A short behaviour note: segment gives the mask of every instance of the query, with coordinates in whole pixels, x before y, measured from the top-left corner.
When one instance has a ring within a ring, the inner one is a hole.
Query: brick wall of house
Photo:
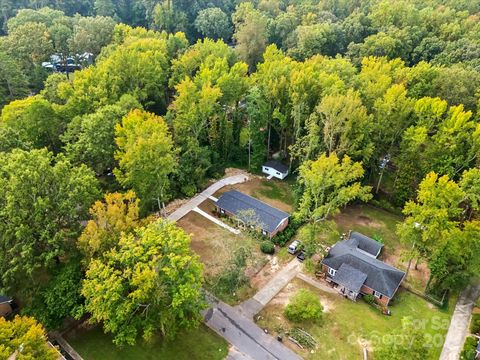
[[[390,299],[390,298],[382,294],[382,298],[380,299],[376,297],[375,296],[375,301],[380,304],[386,306],[388,306]],[[373,295],[374,290],[369,287],[365,285],[363,285],[360,290],[361,292],[361,293]]]
[[[376,302],[382,305],[387,306],[388,306],[390,299],[390,298],[384,295],[383,294],[381,299],[375,297]],[[365,285],[363,285],[360,290],[360,292],[364,294],[368,294],[373,295],[373,289],[372,289]],[[329,268],[327,265],[323,264],[322,265],[322,272],[326,273],[328,276],[328,272]]]
[[[284,223],[279,226],[274,232],[270,233],[270,238],[271,238],[277,234],[277,233],[282,231],[287,227],[289,223],[289,219],[287,218],[285,222],[284,220]]]

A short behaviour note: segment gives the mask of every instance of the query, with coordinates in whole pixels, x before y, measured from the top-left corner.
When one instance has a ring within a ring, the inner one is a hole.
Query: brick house
[[[218,199],[215,204],[218,214],[227,215],[236,219],[245,226],[258,229],[262,234],[271,238],[279,232],[284,230],[287,226],[289,222],[289,214],[273,207],[261,201],[235,190],[230,190],[221,195]]]
[[[387,306],[397,291],[405,276],[405,272],[397,269],[377,259],[383,247],[380,243],[366,236],[356,232],[351,232],[348,239],[336,243],[330,250],[327,256],[321,261],[322,269],[326,274],[326,280],[331,283],[335,284],[340,293],[352,300],[355,301],[359,296],[369,294],[374,296],[377,303]]]

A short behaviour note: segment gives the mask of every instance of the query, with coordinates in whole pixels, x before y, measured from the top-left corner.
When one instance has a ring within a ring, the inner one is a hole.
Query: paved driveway
[[[480,293],[480,285],[476,284],[468,287],[461,293],[456,306],[445,341],[444,346],[439,360],[458,360],[464,344],[466,336],[468,335],[469,325],[474,304]]]
[[[248,176],[240,174],[241,175],[236,175],[225,178],[218,181],[194,197],[185,204],[168,216],[168,220],[177,221],[194,209],[220,189],[228,185],[232,185],[244,182],[248,180]]]

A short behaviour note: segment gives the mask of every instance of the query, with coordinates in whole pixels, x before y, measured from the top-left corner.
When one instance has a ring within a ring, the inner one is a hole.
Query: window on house
[[[221,209],[221,214],[225,214],[225,210]]]
[[[376,291],[374,291],[373,294],[376,298],[380,299],[384,296],[382,294]]]
[[[277,171],[276,174],[280,176],[281,175],[280,172]]]
[[[336,270],[332,268],[330,268],[329,267],[328,272],[331,276],[335,276],[336,272]]]

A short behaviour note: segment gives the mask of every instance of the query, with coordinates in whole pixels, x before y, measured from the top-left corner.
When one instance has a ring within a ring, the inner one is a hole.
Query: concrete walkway
[[[237,235],[240,234],[240,230],[231,227],[223,222],[217,218],[214,217],[197,207],[191,210],[199,214],[223,228]]]
[[[250,299],[238,305],[239,311],[245,316],[251,318],[255,315],[262,309],[293,279],[300,273],[300,262],[294,257],[284,268],[277,273]]]
[[[185,204],[168,216],[171,221],[177,221],[194,209],[220,189],[228,185],[232,185],[244,182],[248,180],[248,175],[235,175],[220,180],[215,183],[194,197]]]
[[[468,287],[461,293],[451,320],[449,329],[447,334],[442,352],[439,360],[458,360],[464,344],[466,336],[468,335],[470,320],[475,301],[477,300],[480,295],[480,285],[476,284]]]
[[[322,291],[337,295],[340,293],[334,289],[323,282],[321,281],[316,280],[300,272],[297,276],[298,278]]]
[[[207,325],[234,346],[234,350],[230,351],[228,359],[249,360],[301,360],[301,358],[291,350],[258,327],[252,320],[246,318],[236,309],[214,298],[208,298],[211,306],[205,313],[204,317]]]

